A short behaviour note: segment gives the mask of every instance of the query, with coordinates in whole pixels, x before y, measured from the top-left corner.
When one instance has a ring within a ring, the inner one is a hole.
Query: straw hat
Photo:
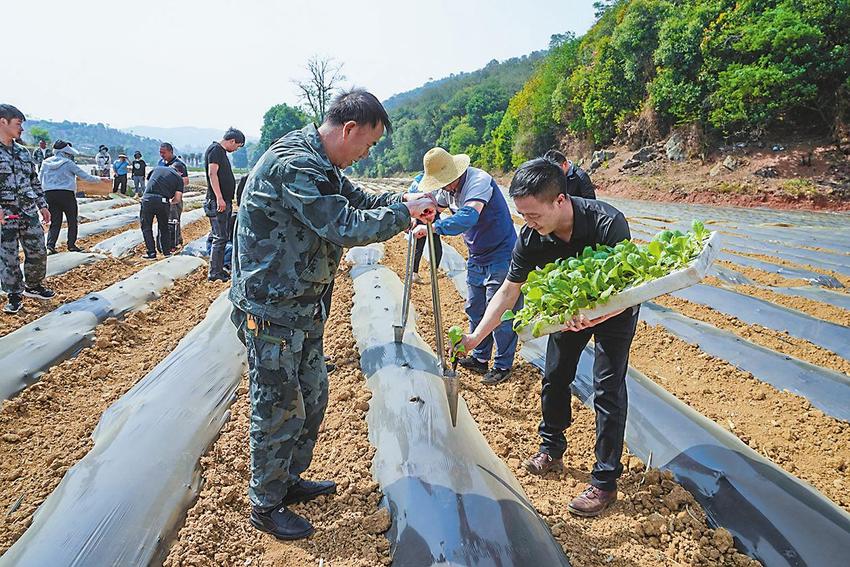
[[[442,148],[436,147],[428,151],[423,158],[424,175],[419,184],[420,191],[426,192],[445,187],[462,176],[470,164],[470,157],[465,154],[452,155]]]

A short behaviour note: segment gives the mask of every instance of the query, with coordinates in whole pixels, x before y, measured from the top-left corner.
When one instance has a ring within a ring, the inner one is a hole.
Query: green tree
[[[264,114],[260,140],[256,150],[259,154],[257,158],[265,152],[272,143],[290,131],[302,128],[310,121],[309,117],[299,108],[283,103],[271,107],[268,111]]]
[[[29,129],[29,134],[32,139],[36,143],[43,141],[47,144],[51,143],[51,139],[49,131],[45,128],[36,126]]]

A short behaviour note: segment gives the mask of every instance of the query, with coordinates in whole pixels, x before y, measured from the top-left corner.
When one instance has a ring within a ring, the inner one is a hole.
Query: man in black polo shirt
[[[172,235],[169,229],[169,220],[170,208],[174,204],[182,201],[182,194],[184,186],[181,174],[175,167],[157,166],[151,172],[148,179],[146,188],[141,200],[140,211],[140,218],[141,228],[147,250],[146,259],[156,259],[156,243],[153,236],[152,226],[153,218],[157,219],[158,234],[164,256],[170,256],[170,252],[173,248]]]
[[[212,143],[205,152],[204,161],[207,183],[207,192],[204,206],[206,214],[210,219],[212,240],[208,279],[226,281],[230,279],[224,268],[225,249],[229,236],[228,230],[232,209],[232,203],[236,188],[236,183],[227,154],[234,152],[245,144],[245,135],[240,131],[230,127],[225,133],[221,141]]]
[[[158,163],[158,166],[165,166],[174,168],[180,174],[183,179],[183,187],[188,186],[189,182],[188,169],[185,163],[175,155],[173,145],[168,142],[163,142],[160,147],[160,154],[161,158]],[[183,244],[180,220],[183,208],[182,197],[178,202],[172,203],[169,213],[169,221],[173,228],[173,238],[171,242],[171,249],[162,248],[163,253],[173,253],[178,246]]]
[[[539,450],[523,464],[530,473],[541,475],[562,465],[562,456],[566,449],[565,429],[571,424],[570,385],[574,380],[580,354],[592,336],[595,344],[594,378],[596,421],[596,459],[589,486],[568,505],[569,512],[583,516],[596,516],[616,500],[616,482],[623,470],[621,462],[627,408],[626,375],[629,353],[638,318],[638,306],[597,319],[574,318],[566,330],[549,336],[541,394],[542,414],[539,431],[542,440]],[[580,255],[585,246],[595,246],[600,243],[612,246],[631,236],[623,213],[606,203],[567,196],[566,179],[557,163],[542,157],[522,164],[512,181],[509,191],[518,211],[526,221],[514,248],[511,264],[506,280],[492,299],[481,322],[472,333],[464,337],[462,343],[468,353],[497,326],[503,313],[515,304],[530,271],[556,260]]]

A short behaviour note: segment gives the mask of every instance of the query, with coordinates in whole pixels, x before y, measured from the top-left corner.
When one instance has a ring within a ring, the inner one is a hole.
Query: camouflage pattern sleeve
[[[401,203],[394,203],[389,206],[370,209],[362,209],[354,207],[343,194],[328,190],[333,185],[324,174],[314,169],[291,167],[285,167],[280,175],[281,180],[280,191],[282,203],[293,215],[321,238],[343,247],[361,246],[386,240],[408,227],[411,219],[407,207]],[[262,192],[274,192],[274,188],[266,187]],[[270,183],[264,180],[260,184]]]
[[[347,177],[343,177],[342,181],[341,194],[347,198],[351,206],[358,209],[374,209],[380,207],[386,207],[396,203],[401,203],[403,198],[403,193],[386,192],[381,194],[375,194],[369,193],[354,185]]]

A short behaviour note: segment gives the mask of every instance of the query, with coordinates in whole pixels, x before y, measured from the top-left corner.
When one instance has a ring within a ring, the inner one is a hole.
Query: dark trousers
[[[211,278],[226,278],[227,274],[224,271],[224,264],[225,248],[230,236],[229,232],[232,208],[232,204],[228,204],[225,210],[209,217],[211,228],[212,243],[210,251],[210,260],[208,276]]]
[[[423,255],[425,247],[427,246],[427,236],[416,240],[413,269],[414,273],[419,271],[421,259]],[[435,232],[434,237],[435,254],[437,266],[439,266],[442,256],[443,251],[440,237]],[[417,226],[422,223],[417,221]]]
[[[248,492],[251,505],[264,510],[270,510],[280,505],[292,485],[299,481],[300,475],[310,467],[317,439],[328,401],[328,382],[322,337],[309,337],[303,330],[291,329],[267,322],[262,327],[265,338],[253,336],[247,329],[245,313],[235,308],[230,319],[237,328],[237,335],[246,346],[249,370],[251,413],[249,433],[251,475]]]
[[[638,310],[627,309],[625,312],[585,331],[553,333],[549,336],[541,396],[543,418],[539,426],[541,440],[540,451],[548,453],[552,458],[560,458],[566,450],[565,429],[571,424],[571,384],[575,378],[578,362],[582,351],[592,336],[594,340],[595,358],[593,369],[594,401],[596,424],[595,462],[591,476],[591,484],[605,491],[614,490],[623,469],[621,462],[628,402],[625,378],[627,371],[630,347],[635,333],[638,316]]]
[[[170,251],[172,247],[171,235],[169,228],[169,216],[170,204],[167,198],[159,197],[150,197],[145,196],[142,200],[140,208],[140,218],[141,228],[148,254],[156,254],[156,242],[153,235],[153,219],[156,218],[159,237],[163,244],[162,249],[166,252]]]
[[[128,179],[126,174],[122,175],[116,175],[113,180],[113,193],[120,191],[121,193],[126,195],[127,191],[128,183]]]
[[[78,208],[74,191],[68,190],[51,190],[45,192],[45,196],[51,217],[51,221],[48,234],[47,245],[50,248],[55,248],[63,220],[63,213],[68,226],[67,237],[67,244],[69,248],[75,248],[78,230]]]

